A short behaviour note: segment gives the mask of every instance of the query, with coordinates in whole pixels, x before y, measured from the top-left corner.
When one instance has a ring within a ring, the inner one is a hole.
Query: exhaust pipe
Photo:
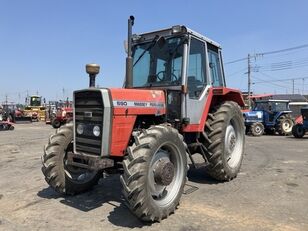
[[[87,64],[86,67],[86,71],[89,75],[89,87],[91,88],[95,88],[95,80],[96,76],[99,72],[100,70],[100,66],[97,64]]]
[[[134,24],[134,16],[130,16],[128,20],[128,49],[126,61],[126,74],[125,87],[128,88],[132,88],[133,82],[133,66],[132,49],[132,27]]]

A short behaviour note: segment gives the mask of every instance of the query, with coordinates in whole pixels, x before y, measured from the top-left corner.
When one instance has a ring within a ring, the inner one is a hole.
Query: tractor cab
[[[198,124],[203,110],[203,106],[206,101],[210,87],[225,87],[225,82],[221,54],[221,48],[219,44],[211,40],[184,26],[174,26],[170,28],[153,32],[137,35],[132,35],[132,79],[131,83],[126,81],[126,88],[162,90],[166,91],[167,105],[167,118],[169,122],[179,121],[183,121],[187,123]]]
[[[264,116],[263,119],[266,124],[275,123],[275,120],[281,116],[283,114],[288,114],[292,112],[289,107],[289,102],[291,101],[285,100],[273,100],[269,99],[271,100],[264,100],[256,101],[252,111],[255,112],[262,112]]]

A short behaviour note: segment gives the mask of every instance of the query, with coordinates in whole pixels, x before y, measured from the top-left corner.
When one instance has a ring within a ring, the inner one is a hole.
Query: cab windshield
[[[183,47],[185,37],[174,37],[172,38],[164,39],[164,42],[158,42],[154,40],[146,43],[138,44],[133,47],[133,87],[140,87],[163,86],[176,86],[181,84],[182,67]]]

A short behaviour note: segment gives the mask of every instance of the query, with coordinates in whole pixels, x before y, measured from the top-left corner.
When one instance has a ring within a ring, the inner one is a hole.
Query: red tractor
[[[229,181],[236,177],[240,169],[244,153],[245,135],[244,120],[239,106],[245,106],[240,92],[226,87],[221,51],[219,44],[183,26],[173,26],[172,28],[136,35],[131,34],[134,19],[131,15],[128,21],[128,39],[125,88],[95,88],[95,78],[99,71],[99,66],[95,64],[87,64],[86,70],[90,77],[90,88],[74,91],[74,122],[61,127],[56,134],[51,136],[42,157],[42,171],[48,184],[58,192],[71,195],[86,191],[97,183],[103,172],[120,172],[124,195],[132,212],[140,219],[146,221],[160,221],[175,211],[182,195],[188,169],[188,157],[193,168],[201,165],[195,165],[194,155],[199,154],[203,157],[206,172],[218,181]]]
[[[73,108],[71,107],[60,107],[62,108],[58,109],[56,114],[54,118],[52,119],[51,124],[53,127],[54,128],[59,128],[60,126],[70,122],[73,118]]]

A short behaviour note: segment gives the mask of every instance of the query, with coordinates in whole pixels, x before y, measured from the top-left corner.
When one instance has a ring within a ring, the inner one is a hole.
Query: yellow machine
[[[32,121],[45,121],[46,111],[46,107],[42,105],[42,97],[36,95],[32,95],[27,98],[27,105],[25,108],[24,112],[26,115],[30,115],[32,117]]]

